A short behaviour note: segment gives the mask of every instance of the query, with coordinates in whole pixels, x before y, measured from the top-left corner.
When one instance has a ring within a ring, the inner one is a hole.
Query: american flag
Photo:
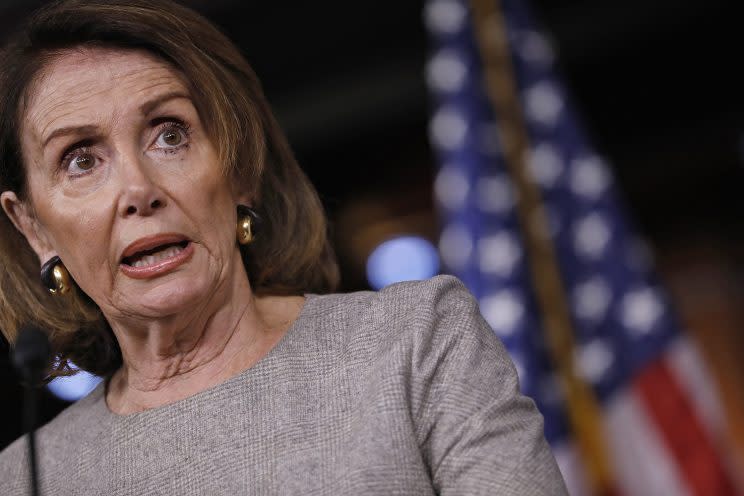
[[[712,382],[697,351],[680,330],[667,297],[654,274],[649,252],[628,221],[607,163],[591,148],[557,75],[551,46],[536,28],[524,0],[491,0],[503,23],[483,24],[505,32],[514,84],[530,149],[525,162],[530,179],[537,188],[570,319],[573,345],[570,357],[574,372],[596,401],[602,449],[609,463],[610,487],[597,485],[586,453],[577,449],[577,434],[568,419],[568,399],[546,340],[545,317],[538,302],[525,236],[518,213],[520,198],[506,161],[499,117],[486,89],[483,47],[479,44],[475,11],[466,0],[428,0],[423,15],[433,44],[425,75],[433,98],[429,133],[440,165],[435,183],[435,193],[443,219],[439,250],[447,270],[461,278],[479,300],[483,315],[509,351],[519,373],[522,391],[534,399],[545,419],[545,430],[571,494],[676,495],[742,495],[741,481],[734,481],[733,461],[724,454],[724,422]]]

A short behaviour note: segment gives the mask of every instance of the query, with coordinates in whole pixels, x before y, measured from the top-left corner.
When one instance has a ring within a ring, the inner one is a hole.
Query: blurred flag
[[[608,167],[589,145],[556,75],[550,43],[535,29],[523,0],[428,0],[423,14],[434,48],[425,73],[433,99],[430,134],[440,165],[434,188],[444,221],[438,248],[447,271],[459,276],[478,298],[484,316],[510,352],[519,373],[523,391],[534,399],[545,418],[545,430],[572,495],[737,495],[731,458],[725,455],[724,422],[712,383],[693,345],[682,336],[665,295],[654,276],[649,254],[626,220]],[[509,106],[509,93],[488,79],[488,54],[483,50],[488,44],[505,49],[509,63],[495,68],[512,83],[516,110]],[[565,325],[560,326],[561,315],[545,314],[560,303],[565,307]],[[552,284],[547,270],[553,260],[560,285]],[[547,246],[549,256],[537,261],[534,254]],[[522,180],[514,175],[523,166]],[[521,136],[526,150],[518,150]]]

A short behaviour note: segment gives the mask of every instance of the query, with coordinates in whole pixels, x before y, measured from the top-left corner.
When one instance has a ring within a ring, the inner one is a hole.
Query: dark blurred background
[[[658,266],[688,326],[701,342],[705,355],[720,368],[730,409],[744,404],[735,377],[744,377],[744,367],[738,359],[744,349],[738,330],[743,322],[744,275],[742,257],[744,195],[744,114],[738,33],[740,20],[732,5],[712,0],[531,0],[532,9],[553,44],[563,76],[595,144],[613,168],[629,211],[653,248]],[[415,233],[436,242],[438,223],[431,190],[436,166],[428,141],[429,102],[424,74],[428,50],[427,35],[422,20],[422,0],[359,2],[332,0],[312,2],[221,0],[193,0],[185,2],[214,21],[239,45],[258,74],[301,163],[318,190],[327,209],[342,270],[343,290],[368,289],[364,262],[374,247],[392,233]],[[6,418],[0,425],[0,449],[20,435],[20,389],[9,365],[7,343],[0,338],[0,411]],[[0,1],[0,38],[43,2],[24,0]],[[47,421],[68,404],[45,392],[43,416]]]

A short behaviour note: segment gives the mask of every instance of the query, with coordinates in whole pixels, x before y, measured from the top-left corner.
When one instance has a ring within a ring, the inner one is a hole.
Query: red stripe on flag
[[[687,398],[671,370],[663,360],[659,359],[646,366],[636,378],[632,386],[642,400],[662,439],[671,454],[693,495],[706,496],[735,496],[737,493],[701,423],[694,410],[691,401]]]

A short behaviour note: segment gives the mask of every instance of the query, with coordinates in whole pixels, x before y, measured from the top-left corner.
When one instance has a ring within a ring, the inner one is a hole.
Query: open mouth
[[[121,263],[136,268],[146,267],[154,265],[174,257],[186,249],[190,242],[187,239],[182,241],[162,244],[150,249],[142,250],[123,258]]]

